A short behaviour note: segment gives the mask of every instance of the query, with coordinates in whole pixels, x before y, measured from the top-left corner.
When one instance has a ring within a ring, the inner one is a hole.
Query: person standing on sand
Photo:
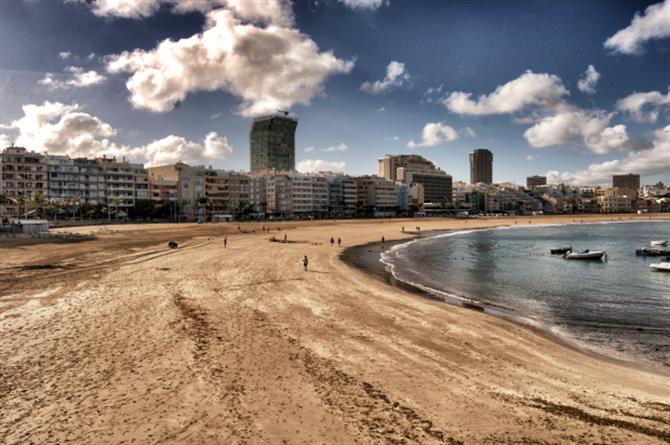
[[[335,242],[333,237],[331,237],[330,240],[331,248],[334,244],[334,242]]]
[[[284,234],[284,240],[283,240],[285,244],[287,241],[287,236],[288,235]]]
[[[382,245],[383,244],[385,243],[385,239],[383,235],[381,238]]]
[[[338,247],[342,246],[341,245],[341,238],[338,237],[337,244],[338,242]]]
[[[308,265],[308,257],[305,255],[302,262],[303,262],[304,271],[307,271]]]
[[[405,231],[405,230],[404,226],[402,226],[401,231],[403,234]]]
[[[224,249],[227,248],[227,237],[224,237]]]

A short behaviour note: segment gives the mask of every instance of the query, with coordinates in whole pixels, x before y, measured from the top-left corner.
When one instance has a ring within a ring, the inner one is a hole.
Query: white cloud
[[[541,160],[542,158],[542,156],[540,155],[527,155],[526,158],[526,160],[530,161],[534,161]]]
[[[348,150],[348,146],[344,143],[340,143],[340,144],[333,146],[326,147],[320,150],[323,152],[343,152]]]
[[[221,112],[217,113],[216,113],[210,116],[211,119],[216,119],[222,116],[223,113]]]
[[[667,174],[670,163],[670,124],[664,128],[658,129],[654,132],[654,139],[651,147],[643,150],[630,152],[626,157],[589,165],[587,169],[575,172],[550,171],[546,174],[550,183],[586,184],[605,184],[611,182],[611,175],[618,174],[636,173],[645,176],[660,174]]]
[[[69,58],[72,55],[71,52],[68,51],[64,51],[59,53],[59,57],[64,60],[65,59]]]
[[[67,66],[64,71],[70,73],[70,77],[64,80],[58,79],[51,73],[46,73],[44,77],[38,83],[50,89],[63,89],[87,87],[99,84],[105,81],[106,77],[93,70],[84,71],[83,68],[72,66]]]
[[[346,166],[346,162],[328,161],[317,159],[316,160],[310,159],[305,160],[301,161],[297,164],[296,169],[297,170],[304,173],[315,172],[327,171],[336,172],[343,172]]]
[[[23,116],[7,125],[2,126],[17,132],[16,145],[24,146],[32,150],[54,154],[66,154],[72,157],[97,157],[106,155],[118,157],[122,156],[151,165],[181,160],[187,162],[197,162],[207,160],[215,160],[223,158],[232,152],[232,148],[225,137],[221,138],[214,132],[208,133],[202,143],[189,141],[182,137],[171,135],[139,147],[117,144],[109,139],[117,134],[117,130],[97,117],[84,112],[78,104],[67,104],[46,101],[41,105],[23,105]]]
[[[608,114],[601,111],[587,111],[575,108],[567,107],[555,114],[545,117],[524,132],[524,136],[531,146],[537,148],[568,144],[576,142],[583,142],[591,151],[601,154],[631,148],[631,141],[627,133],[625,125],[617,125],[613,127],[608,127],[613,114]]]
[[[634,93],[618,101],[616,105],[617,109],[631,114],[636,121],[643,122],[656,122],[660,114],[664,108],[670,108],[670,86],[666,95],[664,95],[660,92],[654,91],[638,93]]]
[[[88,0],[66,0],[65,2],[82,3],[90,5],[94,14],[103,17],[117,17],[139,19],[151,16],[163,5],[170,7],[173,13],[200,12],[204,14],[215,9],[224,7],[234,12],[236,16],[246,21],[275,24],[285,26],[293,25],[294,19],[290,0],[173,0],[97,0],[92,2]]]
[[[422,140],[418,143],[411,139],[407,144],[408,148],[430,147],[438,145],[444,142],[455,140],[459,137],[457,131],[447,125],[437,122],[439,123],[427,123],[422,130]]]
[[[588,65],[586,70],[578,81],[578,89],[584,93],[589,94],[596,94],[596,89],[597,83],[601,75],[595,68],[593,65]]]
[[[405,72],[405,64],[397,61],[391,61],[387,67],[387,72],[384,79],[371,82],[367,81],[362,84],[360,88],[361,90],[370,94],[378,94],[403,85],[410,78],[409,74]]]
[[[355,10],[375,10],[382,5],[387,3],[387,0],[338,0],[343,4],[348,7]]]
[[[468,126],[466,126],[463,130],[463,134],[467,137],[473,138],[477,137],[477,132],[476,134],[475,130]]]
[[[471,99],[472,94],[460,91],[453,92],[441,103],[454,113],[476,115],[513,113],[531,105],[546,107],[553,106],[561,102],[563,96],[569,94],[563,85],[561,79],[557,76],[544,73],[537,74],[529,70],[517,78],[499,86],[490,95],[481,95],[476,101]]]
[[[304,152],[307,153],[313,152],[315,149],[315,147],[313,146],[309,146],[304,148]]]
[[[123,72],[132,73],[125,86],[131,93],[131,103],[138,108],[144,108],[157,112],[169,111],[190,93],[196,91],[224,90],[242,99],[240,113],[246,117],[270,112],[278,108],[285,109],[295,104],[308,105],[313,97],[322,92],[324,80],[330,75],[338,73],[349,73],[355,62],[336,58],[331,51],[320,52],[314,41],[297,30],[274,25],[263,27],[243,22],[229,10],[219,9],[207,13],[207,22],[204,31],[191,37],[178,40],[163,40],[155,49],[147,51],[137,49],[108,57],[107,70],[114,73]]]
[[[385,110],[385,108],[386,107],[383,106],[379,107],[380,108],[373,110],[376,112],[384,112]]]
[[[625,54],[640,54],[644,43],[650,40],[660,39],[670,37],[670,0],[666,0],[663,2],[648,6],[643,15],[636,13],[630,25],[624,29],[620,30],[606,40],[604,44],[605,48],[612,50],[613,52]]]

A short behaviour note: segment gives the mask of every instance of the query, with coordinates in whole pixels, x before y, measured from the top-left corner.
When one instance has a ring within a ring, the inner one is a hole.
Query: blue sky
[[[374,173],[377,157],[389,153],[419,152],[457,179],[468,180],[467,154],[474,148],[487,148],[494,152],[494,180],[522,183],[527,175],[548,173],[551,182],[606,183],[612,173],[640,172],[645,183],[670,180],[670,2],[601,1],[459,1],[331,0],[291,2],[280,0],[68,0],[17,0],[0,2],[0,142],[14,141],[31,149],[74,156],[112,154],[156,165],[181,160],[229,169],[249,169],[248,133],[252,117],[279,108],[288,109],[300,119],[296,137],[296,156],[301,169],[331,169],[354,174]]]

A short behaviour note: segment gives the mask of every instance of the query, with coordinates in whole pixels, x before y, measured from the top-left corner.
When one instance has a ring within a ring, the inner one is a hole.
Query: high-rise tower
[[[470,166],[470,183],[473,184],[479,183],[492,184],[492,168],[493,156],[492,152],[486,149],[477,149],[469,154]]]
[[[287,112],[282,114],[274,114],[254,119],[250,133],[250,168],[252,172],[268,170],[290,171],[295,169],[295,132],[298,123],[296,118],[290,117]]]

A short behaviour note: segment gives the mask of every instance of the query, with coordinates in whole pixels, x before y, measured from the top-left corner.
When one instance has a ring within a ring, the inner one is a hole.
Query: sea
[[[595,353],[638,364],[670,369],[670,273],[650,271],[649,264],[666,259],[635,256],[635,249],[650,246],[650,240],[667,239],[670,247],[670,221],[618,222],[560,225],[515,226],[502,228],[454,232],[427,237],[396,245],[382,253],[381,261],[387,265],[396,279],[424,290],[449,303],[476,308],[544,330],[575,346]],[[550,255],[550,248],[572,246],[574,250],[605,250],[607,254],[605,261],[567,261],[560,255]]]

